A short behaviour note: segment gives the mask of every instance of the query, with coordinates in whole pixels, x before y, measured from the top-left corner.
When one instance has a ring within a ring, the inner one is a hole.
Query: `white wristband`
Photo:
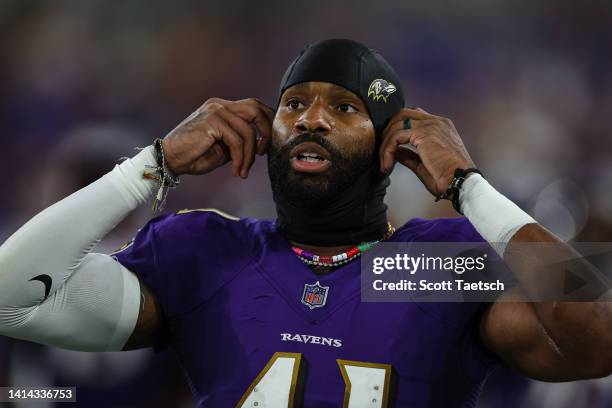
[[[536,223],[536,221],[514,203],[496,190],[480,174],[474,173],[464,181],[460,191],[459,202],[462,212],[478,232],[496,251],[500,255],[502,256],[507,244],[515,233],[526,224]]]

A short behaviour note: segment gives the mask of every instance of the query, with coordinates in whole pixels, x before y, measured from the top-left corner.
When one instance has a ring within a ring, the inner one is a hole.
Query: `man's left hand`
[[[446,191],[453,177],[456,168],[471,168],[475,166],[451,120],[430,114],[420,108],[414,109],[406,108],[395,114],[383,132],[383,141],[379,152],[380,156],[381,172],[390,172],[397,161],[409,168],[416,174],[430,192],[437,197]],[[405,122],[408,118],[410,122],[410,129],[405,129]],[[400,146],[410,144],[415,149]]]

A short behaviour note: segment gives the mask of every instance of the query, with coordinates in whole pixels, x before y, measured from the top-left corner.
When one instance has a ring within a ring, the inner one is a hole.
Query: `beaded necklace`
[[[387,223],[387,231],[384,236],[380,239],[363,243],[352,248],[345,252],[331,256],[319,256],[295,246],[291,246],[293,251],[301,261],[307,264],[328,267],[334,267],[345,264],[353,260],[359,256],[364,252],[368,250],[378,243],[387,239],[395,232],[395,228],[389,223]]]

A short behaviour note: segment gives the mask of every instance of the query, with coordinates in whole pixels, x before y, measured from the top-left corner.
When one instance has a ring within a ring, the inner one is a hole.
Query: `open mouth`
[[[317,143],[309,142],[304,142],[293,148],[290,154],[291,165],[295,171],[315,173],[318,172],[322,172],[328,169],[331,164],[331,156],[329,152]]]
[[[315,163],[320,162],[325,160],[323,157],[315,153],[309,152],[305,152],[303,153],[302,153],[297,156],[297,160],[302,161],[310,162],[311,163]]]

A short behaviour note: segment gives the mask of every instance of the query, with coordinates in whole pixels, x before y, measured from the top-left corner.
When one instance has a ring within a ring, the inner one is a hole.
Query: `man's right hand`
[[[198,175],[207,173],[231,160],[232,164],[232,175],[246,178],[255,158],[255,153],[262,155],[266,153],[271,137],[271,130],[275,111],[255,98],[233,101],[213,98],[208,100],[167,135],[163,141],[163,148],[166,165],[175,175],[190,174]]]

